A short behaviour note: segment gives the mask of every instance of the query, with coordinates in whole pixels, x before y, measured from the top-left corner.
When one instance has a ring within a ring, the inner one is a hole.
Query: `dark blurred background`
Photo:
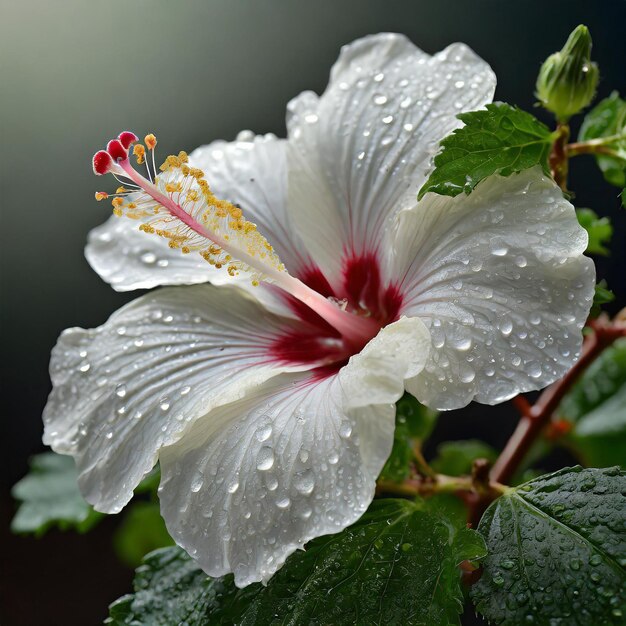
[[[492,65],[499,79],[496,97],[532,111],[534,82],[541,60],[561,47],[570,30],[581,22],[589,26],[595,42],[593,57],[601,68],[600,98],[626,86],[626,3],[621,0],[530,0],[510,2],[499,0],[121,0],[2,0],[0,29],[2,226],[1,234],[2,338],[1,524],[0,623],[4,625],[86,625],[102,623],[108,603],[130,589],[131,572],[116,562],[109,543],[117,519],[111,518],[87,536],[53,531],[40,540],[11,536],[7,528],[14,509],[8,490],[26,471],[28,456],[42,450],[40,415],[50,388],[47,370],[49,352],[61,330],[70,326],[93,327],[136,294],[117,294],[91,271],[82,254],[86,233],[108,216],[107,203],[96,204],[92,196],[98,184],[91,172],[90,156],[121,129],[157,133],[161,157],[179,148],[188,150],[218,138],[232,140],[241,128],[285,135],[285,103],[304,89],[323,90],[340,46],[364,34],[387,30],[402,32],[431,54],[455,41],[464,41]],[[571,182],[578,206],[587,206],[612,218],[616,229],[611,258],[598,261],[599,276],[607,278],[622,307],[626,301],[626,246],[626,211],[619,209],[618,191],[605,184],[588,156],[573,161]],[[481,437],[497,446],[503,444],[516,422],[511,406],[489,407],[475,405],[443,416],[435,439]],[[463,624],[476,623],[468,611]]]

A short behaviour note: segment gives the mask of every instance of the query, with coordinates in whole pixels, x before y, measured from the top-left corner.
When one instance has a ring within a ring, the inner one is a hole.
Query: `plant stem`
[[[552,175],[555,181],[563,191],[567,191],[568,161],[568,155],[566,149],[570,134],[570,127],[565,123],[559,123],[557,127],[557,133],[549,158],[549,164]]]
[[[626,323],[619,321],[611,323],[604,317],[590,323],[593,331],[584,341],[581,356],[564,377],[543,391],[536,403],[532,406],[525,400],[514,399],[514,403],[521,412],[522,416],[517,426],[494,465],[490,475],[492,481],[499,483],[506,483],[517,469],[531,447],[544,428],[550,421],[554,412],[558,407],[562,399],[583,372],[597,357],[601,352],[618,338],[626,335]]]
[[[577,142],[571,143],[565,146],[565,150],[567,157],[570,157],[585,154],[604,154],[616,156],[616,152],[610,146],[614,143],[626,139],[626,135],[624,134],[613,135],[613,136],[594,139],[583,142]]]

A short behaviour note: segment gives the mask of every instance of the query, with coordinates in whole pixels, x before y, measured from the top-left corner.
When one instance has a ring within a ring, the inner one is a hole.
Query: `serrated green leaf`
[[[394,434],[394,442],[392,451],[379,477],[382,480],[401,482],[409,476],[411,463],[413,456],[413,445],[419,445],[430,435],[438,417],[438,412],[432,410],[419,403],[414,397],[406,392],[396,405],[396,424]]]
[[[615,294],[609,289],[606,280],[602,279],[595,287],[593,302],[590,312],[590,317],[595,318],[602,312],[602,306],[615,300]]]
[[[616,153],[612,156],[602,154],[596,155],[596,161],[606,180],[610,183],[623,188],[626,184],[626,100],[621,98],[616,90],[610,96],[599,103],[586,115],[580,130],[578,140],[582,142],[610,137],[618,137],[605,145]]]
[[[587,465],[604,467],[616,464],[626,468],[626,338],[621,338],[605,350],[586,370],[562,401],[557,411],[558,416],[573,423],[573,430],[559,441],[568,447]]]
[[[470,439],[472,440],[448,441],[441,444],[437,447],[438,456],[432,461],[431,465],[437,472],[454,476],[459,476],[471,473],[472,466],[474,459],[483,458],[493,462],[497,457],[497,451],[487,444],[479,440]]]
[[[116,626],[137,626],[141,625],[168,626],[175,624],[185,624],[189,626],[220,623],[208,621],[208,616],[218,609],[227,597],[236,595],[237,591],[231,576],[220,579],[210,579],[183,550],[177,547],[161,548],[147,556],[143,564],[137,569],[134,584],[134,593],[122,597],[111,605],[109,617],[104,623]]]
[[[77,473],[72,457],[46,452],[33,457],[30,462],[30,473],[13,486],[12,496],[21,503],[18,510],[11,523],[12,531],[18,533],[32,533],[40,536],[51,527],[57,527],[63,530],[73,528],[83,533],[88,530],[104,515],[94,511],[81,495],[77,483]]]
[[[456,116],[466,124],[441,141],[442,150],[434,159],[435,168],[419,192],[418,199],[430,191],[441,195],[456,196],[462,192],[469,194],[480,181],[494,174],[505,176],[539,165],[549,174],[548,159],[554,137],[550,130],[529,113],[505,103],[493,103],[487,105],[485,110],[463,113]]]
[[[130,504],[125,511],[122,523],[116,530],[113,540],[113,544],[118,558],[127,565],[134,568],[141,564],[143,557],[147,554],[159,548],[174,545],[161,516],[158,503],[154,502],[144,502],[138,501]]]
[[[231,577],[215,580],[208,579],[179,548],[168,548],[149,555],[137,574],[135,594],[123,597],[111,606],[109,623],[118,626],[136,624],[166,625],[183,622],[189,626],[232,624],[266,626],[274,624],[341,625],[355,624],[458,625],[463,599],[458,565],[465,560],[477,560],[485,555],[484,541],[476,531],[458,527],[421,503],[390,499],[375,501],[361,520],[341,533],[319,538],[309,543],[305,551],[293,554],[266,587],[258,584],[237,591]]]
[[[593,210],[585,208],[576,209],[577,217],[580,225],[587,231],[589,238],[588,244],[586,252],[592,254],[608,255],[610,251],[605,245],[609,243],[613,233],[613,228],[608,217],[599,218]]]
[[[485,513],[477,529],[486,540],[489,553],[483,563],[483,572],[479,581],[471,588],[470,595],[478,611],[491,622],[508,626],[518,626],[522,624],[572,626],[604,626],[624,624],[626,609],[626,530],[624,523],[624,491],[626,487],[626,474],[618,469],[584,469],[577,467],[564,469],[531,481],[511,490],[496,500]]]

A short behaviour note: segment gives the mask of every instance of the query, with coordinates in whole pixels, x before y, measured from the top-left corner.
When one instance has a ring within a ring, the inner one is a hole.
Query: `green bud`
[[[580,24],[570,35],[562,50],[549,56],[543,64],[539,73],[536,85],[536,94],[544,107],[554,113],[559,121],[564,122],[590,104],[594,96],[599,76],[597,65],[590,60],[592,41],[588,28]]]

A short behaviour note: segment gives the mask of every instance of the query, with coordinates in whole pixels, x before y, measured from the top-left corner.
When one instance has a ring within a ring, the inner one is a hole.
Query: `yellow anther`
[[[136,144],[133,149],[133,154],[136,156],[138,164],[142,164],[145,160],[145,149],[143,145],[141,144]]]
[[[167,192],[170,193],[179,192],[183,189],[181,183],[167,183],[165,187]]]
[[[96,192],[95,195],[95,199],[98,201],[100,201],[109,197],[107,192]]]
[[[156,147],[157,141],[157,140],[154,134],[149,134],[145,136],[144,141],[148,150],[152,150]]]
[[[115,207],[113,210],[114,215],[118,216],[116,217],[121,217],[123,214],[122,210],[118,207]]]
[[[131,202],[126,205],[127,210],[128,209],[133,209],[137,208],[137,207],[136,203],[132,202]]]
[[[190,249],[188,246],[182,246],[181,249],[182,253],[185,254],[189,254],[191,250]]]
[[[127,193],[128,191],[128,190],[122,186],[119,186],[116,190],[115,194],[116,193],[118,194]]]
[[[124,200],[121,198],[117,197],[112,200],[112,204],[114,208],[118,208],[122,206],[124,204]]]

